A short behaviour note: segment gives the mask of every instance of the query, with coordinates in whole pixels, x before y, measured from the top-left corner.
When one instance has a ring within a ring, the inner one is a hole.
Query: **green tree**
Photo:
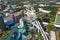
[[[55,17],[50,17],[50,21],[54,21],[53,22],[55,21]]]
[[[55,30],[56,29],[54,25],[50,24],[49,24],[46,26],[47,30]]]

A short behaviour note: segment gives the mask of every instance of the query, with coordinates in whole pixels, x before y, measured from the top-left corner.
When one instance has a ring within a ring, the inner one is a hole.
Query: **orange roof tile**
[[[60,10],[60,8],[57,9]]]

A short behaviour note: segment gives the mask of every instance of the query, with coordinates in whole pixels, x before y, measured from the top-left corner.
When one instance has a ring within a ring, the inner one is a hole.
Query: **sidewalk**
[[[54,31],[50,31],[51,40],[56,40],[56,36]]]

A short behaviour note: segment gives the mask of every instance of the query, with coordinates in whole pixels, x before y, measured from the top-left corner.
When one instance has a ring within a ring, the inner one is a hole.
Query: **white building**
[[[39,11],[45,13],[50,13],[52,11],[45,10],[41,8],[39,8]]]
[[[55,26],[60,28],[60,11],[57,11],[56,17],[55,20],[55,25],[54,23]],[[60,10],[60,9],[59,8],[59,10]]]
[[[60,4],[60,2],[56,2],[56,4]]]
[[[32,17],[36,18],[36,14],[35,16],[36,12],[35,14],[34,10],[28,10],[28,8],[26,13],[25,13],[28,17]]]
[[[44,25],[48,25],[50,23],[44,22],[43,23]]]
[[[50,6],[46,4],[41,4],[39,6],[41,7]]]
[[[28,9],[32,7],[33,6],[29,4],[25,4],[24,7],[28,8]]]

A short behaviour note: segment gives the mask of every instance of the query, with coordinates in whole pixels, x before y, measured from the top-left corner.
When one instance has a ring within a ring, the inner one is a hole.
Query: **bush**
[[[50,24],[49,23],[46,27],[47,30],[55,30],[56,29],[54,25]]]

